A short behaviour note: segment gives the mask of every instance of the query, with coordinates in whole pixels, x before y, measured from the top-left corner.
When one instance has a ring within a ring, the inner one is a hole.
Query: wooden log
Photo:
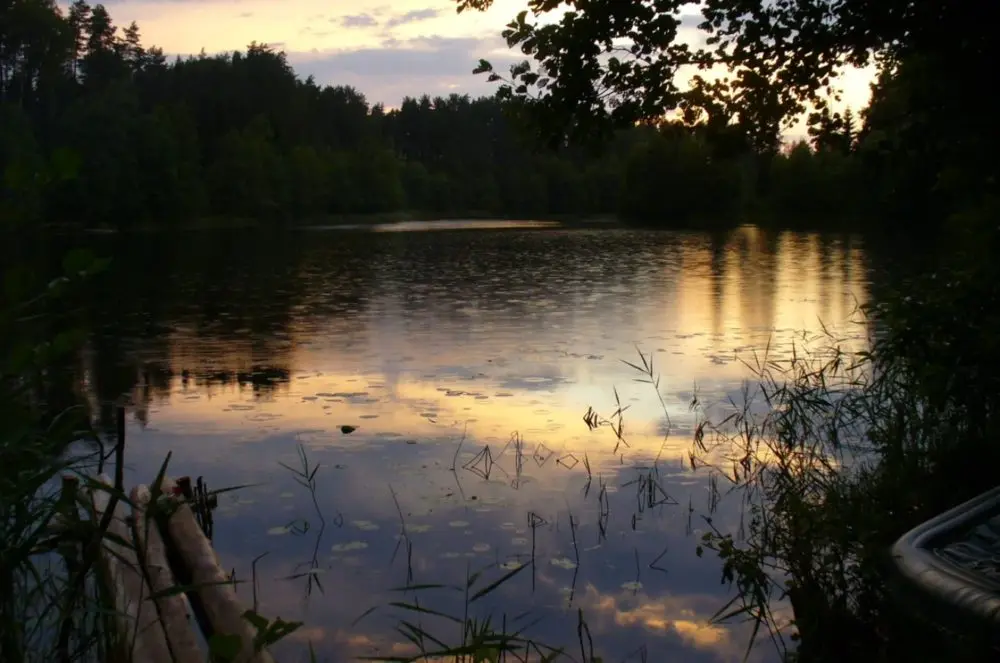
[[[137,549],[144,552],[144,566],[148,583],[154,595],[162,595],[154,599],[164,633],[174,661],[181,663],[198,663],[207,660],[194,631],[195,626],[192,622],[190,606],[184,593],[162,594],[177,586],[174,575],[167,561],[165,546],[157,525],[153,519],[147,520],[151,493],[148,487],[141,485],[133,488],[130,495],[133,502],[133,514],[135,521],[135,537]]]
[[[228,575],[223,572],[214,549],[199,525],[191,508],[186,502],[180,501],[167,519],[166,526],[169,541],[195,588],[194,592],[208,621],[211,633],[204,633],[209,639],[213,634],[237,635],[241,642],[241,650],[234,663],[275,663],[269,652],[254,652],[253,642],[256,631],[242,615],[246,610],[238,598]],[[175,494],[175,482],[165,478],[162,491],[167,494]]]
[[[169,663],[172,659],[154,602],[150,600],[151,592],[142,572],[129,528],[125,520],[125,504],[118,500],[106,532],[119,540],[104,539],[100,551],[100,562],[108,579],[116,613],[116,620],[126,660],[135,663]],[[110,505],[110,496],[107,491],[98,489],[91,492],[91,496],[95,521],[100,522]],[[109,478],[102,474],[98,479],[106,485],[111,486]]]

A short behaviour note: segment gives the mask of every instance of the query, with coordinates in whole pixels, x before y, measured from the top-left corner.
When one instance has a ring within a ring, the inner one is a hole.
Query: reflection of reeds
[[[307,600],[311,596],[314,585],[322,594],[324,590],[320,579],[319,552],[327,523],[318,502],[317,493],[317,475],[321,464],[311,465],[303,445],[299,444],[297,448],[300,464],[300,468],[294,468],[279,462],[281,466],[293,474],[294,480],[300,485],[308,490],[317,516],[320,524],[316,534],[310,559],[294,566],[292,574],[285,579],[292,580],[306,577],[305,596]],[[294,534],[303,535],[310,530],[308,521],[303,519],[293,521],[286,526]],[[343,526],[343,516],[339,511],[333,523],[338,527]]]
[[[491,449],[487,444],[467,462],[463,465],[463,469],[469,471],[487,481],[489,480],[494,464]]]
[[[414,595],[412,600],[391,601],[388,605],[412,616],[400,618],[396,631],[413,645],[417,653],[411,656],[371,657],[367,660],[386,661],[415,661],[447,659],[460,663],[467,663],[540,660],[553,661],[561,654],[561,650],[545,645],[525,636],[525,631],[536,622],[524,622],[530,615],[525,613],[510,619],[503,613],[498,624],[491,614],[481,617],[471,614],[477,603],[510,582],[529,566],[535,567],[533,561],[514,568],[491,580],[487,580],[487,573],[497,565],[493,564],[473,573],[467,566],[465,581],[461,586],[438,584],[414,584],[410,582],[394,591]],[[462,594],[461,615],[424,607],[419,600],[421,595],[441,592]],[[441,627],[450,629],[457,625],[459,632],[458,640],[449,645],[449,639],[440,629],[425,624],[424,619],[439,622]],[[375,610],[370,608],[359,620]]]
[[[577,541],[576,532],[577,525],[571,511],[569,511],[568,514],[573,548],[575,556],[575,560],[578,566],[580,562],[580,555]]]
[[[400,523],[400,531],[398,540],[390,560],[390,564],[394,561],[401,545],[405,546],[407,561],[406,585],[412,584],[413,578],[413,571],[412,558],[413,548],[411,539],[410,539],[402,509],[395,491],[390,484],[389,488],[397,513]]]
[[[668,409],[662,395],[660,388],[660,376],[654,369],[654,358],[652,353],[645,355],[637,347],[637,350],[642,366],[623,360],[622,361],[628,366],[643,374],[645,377],[637,379],[637,382],[650,384],[656,393],[658,399],[666,422],[664,438],[654,462],[654,467],[659,462],[663,448],[669,435],[669,431],[672,425]]]
[[[588,626],[584,618],[582,609],[578,609],[578,620],[577,631],[581,654],[581,663],[600,663],[600,659],[594,655],[594,649],[593,640]]]
[[[648,659],[648,647],[643,643],[638,649],[634,650],[623,659],[622,663],[629,663],[633,661],[637,663],[647,663]]]
[[[402,510],[396,493],[390,488],[400,523],[400,539],[394,558],[401,545],[405,545],[408,559],[406,581],[400,590],[413,594],[409,601],[396,601],[388,604],[409,614],[398,622],[397,632],[414,645],[421,654],[392,660],[417,660],[432,656],[453,656],[456,661],[479,661],[474,655],[475,649],[490,640],[496,648],[491,660],[520,660],[514,648],[507,647],[518,638],[505,633],[509,625],[505,619],[500,621],[498,633],[488,621],[476,622],[468,616],[469,601],[465,605],[466,611],[462,616],[445,614],[421,599],[426,592],[445,589],[444,585],[415,583],[412,563],[413,545],[407,533]],[[516,430],[502,447],[485,444],[463,462],[458,462],[467,441],[464,432],[455,449],[451,466],[461,493],[458,468],[489,482],[497,470],[510,479],[510,486],[517,490],[524,478],[524,457],[528,453],[538,466],[542,466],[556,454],[543,443],[530,447]],[[632,515],[633,529],[638,517],[645,512],[658,507],[679,504],[662,485],[658,465],[654,462],[652,468],[637,468],[639,474],[622,486],[635,486],[635,509]],[[628,409],[615,389],[615,411],[605,418],[590,407],[583,418],[590,430],[608,427],[616,438],[611,454],[619,456],[622,450],[631,448],[625,434],[624,414]],[[597,510],[598,545],[606,541],[611,509],[608,481],[598,473]],[[537,582],[538,528],[549,521],[534,511],[529,511],[526,518],[531,531],[530,560],[523,566],[531,565],[531,592],[535,591]],[[589,494],[595,472],[588,454],[584,453],[582,459],[570,451],[556,457],[557,466],[572,470],[582,462],[587,479],[584,489],[585,499]],[[420,619],[446,620],[462,626],[462,637],[457,645],[447,646],[446,640],[430,630]],[[577,531],[581,524],[567,504],[574,564],[569,599],[571,605],[582,560]],[[591,634],[580,610],[578,614],[578,633],[583,663],[597,663]],[[644,373],[642,381],[652,384],[659,392],[659,380],[654,372],[652,360],[641,353],[639,363],[626,363]],[[641,570],[639,551],[636,547],[633,551],[635,570],[633,593],[640,588]],[[648,565],[651,570],[667,572],[660,564],[668,552],[665,547]],[[522,570],[521,566],[499,580],[500,585]],[[509,450],[513,456],[513,470],[504,460]],[[464,590],[468,597],[474,575],[468,578]],[[647,657],[645,648],[635,651],[641,661]],[[529,647],[520,649],[522,658],[531,652]],[[669,426],[665,403],[658,394]],[[370,608],[361,617],[371,614],[376,609]],[[499,554],[493,566],[501,566]]]
[[[637,513],[641,515],[645,511],[663,505],[676,505],[677,501],[669,495],[660,483],[653,468],[645,470],[640,470],[638,477],[625,483],[620,487],[636,486],[636,497]]]
[[[512,440],[515,451],[515,478],[513,484],[515,488],[519,487],[520,482],[523,470],[523,448],[524,444],[523,439],[518,432],[514,432],[512,436]]]
[[[604,481],[602,476],[598,475],[598,479],[600,487],[598,494],[599,509],[598,522],[598,544],[602,543],[607,538],[607,526],[610,515],[610,502],[607,491],[607,485]]]
[[[633,596],[637,593],[639,588],[641,585],[641,572],[640,565],[638,548],[634,548],[634,558],[636,574],[633,587]]]
[[[621,446],[629,447],[624,432],[624,413],[630,406],[622,406],[619,395],[615,387],[614,394],[616,405],[616,410],[608,417],[604,417],[598,414],[593,408],[589,407],[583,418],[584,422],[591,431],[601,427],[610,427],[615,436],[616,442],[612,453],[617,455]]]
[[[531,530],[531,551],[532,573],[532,593],[536,588],[535,566],[536,554],[536,529],[547,522],[543,517],[533,512],[529,512],[527,517],[529,526]]]
[[[481,478],[486,481],[490,481],[494,468],[510,478],[510,485],[516,489],[520,487],[524,471],[525,441],[518,431],[514,431],[501,449],[495,453],[489,444],[484,445],[475,455],[462,465],[463,469]],[[545,464],[554,453],[543,444],[536,444],[531,456],[539,467]],[[514,453],[514,463],[513,476],[499,464],[502,459],[511,448]],[[458,456],[461,446],[461,441],[453,459],[452,467],[453,471],[457,465]],[[576,465],[575,457],[570,454],[574,461],[572,465],[566,465],[569,469]]]
[[[650,569],[666,573],[667,569],[661,566],[659,566],[659,562],[665,557],[668,552],[668,547],[665,546],[661,552],[648,565]]]
[[[575,595],[575,588],[581,564],[580,553],[576,534],[577,524],[573,516],[572,512],[567,505],[568,514],[571,533],[571,538],[574,554],[575,565],[570,585],[570,593],[566,604],[571,606]]]
[[[300,468],[294,468],[280,461],[277,463],[293,474],[294,480],[301,486],[308,490],[316,514],[320,521],[321,526],[325,526],[326,521],[317,499],[317,484],[316,477],[321,465],[311,465],[303,444],[297,444],[297,451],[300,463]],[[343,516],[338,512],[336,522],[342,524]]]
[[[455,453],[453,457],[453,461],[450,469],[452,472],[456,472],[457,464],[458,457],[461,451],[464,442],[466,438],[467,430],[467,422],[463,429],[463,433],[456,447]]]
[[[708,513],[713,514],[715,513],[718,507],[720,496],[718,485],[718,476],[714,471],[709,473],[708,500]]]

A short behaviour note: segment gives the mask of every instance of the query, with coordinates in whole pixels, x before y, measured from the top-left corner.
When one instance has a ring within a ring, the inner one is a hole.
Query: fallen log
[[[164,479],[163,492],[174,496],[175,506],[165,518],[165,533],[179,564],[183,566],[185,579],[190,581],[192,592],[204,615],[202,629],[206,637],[210,639],[216,634],[239,636],[241,648],[233,663],[275,663],[267,651],[255,651],[254,640],[257,631],[242,615],[247,611],[237,596],[231,579],[222,569],[215,551],[199,525],[189,504],[175,494],[176,483],[169,479]],[[181,571],[175,567],[177,574],[181,576]]]
[[[150,510],[151,492],[147,486],[141,484],[131,491],[133,510],[136,546],[139,551],[144,551],[143,564],[146,575],[173,660],[179,663],[200,663],[206,660],[193,628],[190,605],[183,591],[178,591],[174,575],[168,563],[164,543],[155,519],[156,505]]]
[[[124,660],[133,662],[170,663],[172,659],[150,590],[139,564],[134,543],[125,518],[125,503],[119,499],[114,505],[110,521],[99,551],[99,561],[108,581],[108,587],[115,612],[116,629]],[[90,492],[94,523],[100,522],[110,507],[111,499],[108,490],[96,488]],[[102,475],[97,479],[110,490],[112,484],[106,475]]]

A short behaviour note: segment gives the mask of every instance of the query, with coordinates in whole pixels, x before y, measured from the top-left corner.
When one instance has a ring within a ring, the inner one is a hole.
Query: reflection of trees
[[[328,323],[331,319],[344,318],[356,315],[367,309],[368,300],[374,288],[374,272],[385,246],[368,234],[319,232],[309,231],[301,234],[301,241],[309,247],[307,251],[303,251],[294,276],[297,282],[309,285],[297,295],[297,324],[311,325]]]
[[[850,286],[857,283],[858,250],[850,237],[831,234],[812,234],[742,227],[736,230],[713,233],[705,245],[692,245],[691,251],[706,253],[705,258],[688,257],[686,263],[696,265],[709,265],[703,276],[711,282],[712,330],[716,335],[722,334],[727,324],[749,332],[769,332],[801,302],[816,302],[815,313],[824,324],[839,324],[851,313]],[[816,324],[808,312],[804,324]],[[833,295],[844,294],[844,302]]]
[[[917,232],[913,236],[869,237],[865,240],[863,254],[866,270],[870,283],[871,299],[877,302],[912,295],[910,284],[913,280],[935,272],[940,268],[936,252],[925,250],[921,243],[926,243],[926,238]],[[871,321],[873,333],[878,334],[884,331],[885,321],[876,318]]]
[[[478,323],[486,324],[507,322],[526,332],[544,329],[549,314],[556,313],[573,314],[584,308],[618,309],[626,318],[615,318],[627,323],[627,316],[640,304],[627,289],[640,279],[654,277],[657,269],[657,245],[644,244],[635,233],[624,232],[470,231],[400,234],[383,240],[389,247],[378,267],[379,291],[395,294],[406,320],[428,316],[460,324],[474,310]],[[607,294],[619,289],[620,294]]]
[[[250,390],[256,398],[267,398],[288,381],[292,365],[292,317],[302,311],[303,285],[315,286],[299,273],[300,267],[318,262],[309,252],[305,236],[289,233],[277,235],[248,232],[206,232],[198,233],[115,236],[95,247],[100,254],[113,257],[112,269],[97,282],[89,294],[87,322],[91,335],[84,357],[86,387],[96,411],[97,424],[104,431],[114,431],[114,405],[122,399],[129,401],[139,422],[147,423],[151,404],[168,399],[173,390],[231,388]],[[354,278],[363,281],[364,265],[353,264]],[[364,296],[357,296],[353,311],[364,306]],[[326,255],[328,267],[337,257]]]
[[[712,331],[721,335],[727,325],[765,333],[781,318],[798,318],[798,312],[788,309],[802,302],[816,309],[805,313],[807,324],[815,323],[814,314],[827,323],[839,323],[850,311],[850,297],[840,298],[859,260],[850,237],[769,231],[746,226],[736,230],[711,233],[565,232],[456,232],[399,234],[378,239],[386,249],[378,258],[378,294],[389,294],[391,305],[398,308],[403,324],[423,328],[428,317],[460,327],[488,326],[494,331],[510,328],[520,333],[545,332],[555,316],[600,312],[617,325],[632,326],[643,316],[663,316],[656,306],[687,297],[688,306],[675,310],[682,318],[665,317],[663,325],[698,324],[684,315],[704,316]]]
[[[710,259],[712,318],[712,332],[716,335],[723,333],[722,306],[723,302],[726,272],[726,253],[728,233],[720,231],[710,233],[710,244],[709,249]]]
[[[835,285],[866,269],[851,239],[843,237],[798,238],[769,231],[744,229],[711,235],[675,233],[653,235],[628,231],[572,232],[538,231],[374,234],[317,232],[216,232],[103,237],[97,252],[115,258],[110,272],[99,279],[88,296],[85,322],[91,333],[82,362],[86,388],[100,423],[112,431],[114,405],[122,396],[131,400],[139,420],[146,422],[151,405],[185,389],[245,389],[264,399],[288,383],[296,338],[344,334],[369,307],[371,298],[390,294],[404,327],[390,333],[406,333],[406,325],[425,324],[427,317],[458,324],[499,326],[528,335],[545,328],[555,315],[606,315],[608,320],[628,327],[637,316],[658,315],[658,303],[684,299],[680,292],[698,282],[698,300],[678,315],[713,313],[704,321],[719,331],[726,325],[771,327],[780,316],[777,284],[780,280],[800,295],[819,295],[821,315],[829,317],[841,311]],[[70,393],[65,385],[51,398],[66,400]],[[729,308],[740,317],[738,321],[725,314]]]

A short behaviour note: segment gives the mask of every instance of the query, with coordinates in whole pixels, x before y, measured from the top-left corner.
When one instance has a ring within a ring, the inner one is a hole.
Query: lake
[[[460,643],[460,626],[446,618],[390,605],[415,601],[428,610],[462,616],[465,592],[438,589],[404,593],[391,589],[414,584],[464,584],[468,575],[490,565],[471,593],[524,564],[524,569],[471,605],[470,615],[492,614],[492,623],[579,655],[577,627],[581,609],[597,653],[607,661],[737,661],[744,653],[749,630],[707,621],[730,598],[713,553],[694,554],[711,506],[719,529],[739,529],[739,499],[717,499],[707,472],[691,470],[687,460],[697,416],[689,407],[694,394],[707,405],[739,397],[754,350],[787,357],[793,344],[825,327],[863,343],[864,330],[848,320],[869,295],[872,267],[859,237],[745,229],[716,233],[564,228],[499,222],[398,224],[372,229],[314,229],[279,233],[225,231],[93,237],[95,248],[115,258],[87,314],[95,333],[82,358],[90,397],[111,426],[111,403],[123,393],[131,398],[127,454],[132,481],[150,481],[168,451],[171,475],[203,476],[210,488],[254,484],[220,496],[213,537],[224,566],[245,582],[237,591],[266,616],[305,621],[305,625],[274,650],[282,661],[307,660],[307,643],[326,661],[413,653],[397,627],[406,619],[450,646]],[[589,407],[608,417],[618,405],[625,405],[625,445],[606,426],[590,431],[583,418]],[[624,361],[639,362],[638,350],[653,358],[663,400]],[[303,458],[315,477],[314,492],[295,480]],[[766,640],[753,651],[751,661],[777,659]]]

